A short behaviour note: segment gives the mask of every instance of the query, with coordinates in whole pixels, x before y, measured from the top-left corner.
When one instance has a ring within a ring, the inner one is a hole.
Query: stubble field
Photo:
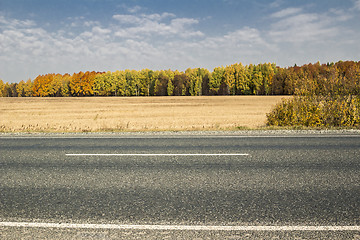
[[[285,96],[204,96],[202,97],[102,97],[80,98],[0,98],[0,132],[88,132],[111,131],[170,131],[207,130],[235,130],[241,128],[248,128],[252,129],[264,126],[266,121],[266,114]]]

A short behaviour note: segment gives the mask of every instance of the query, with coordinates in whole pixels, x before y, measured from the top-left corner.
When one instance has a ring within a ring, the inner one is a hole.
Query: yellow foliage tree
[[[4,95],[4,86],[5,86],[4,82],[0,79],[0,97],[3,97]]]

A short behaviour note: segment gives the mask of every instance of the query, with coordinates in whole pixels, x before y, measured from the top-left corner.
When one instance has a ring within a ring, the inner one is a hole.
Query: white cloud
[[[243,27],[243,28],[229,32],[223,35],[211,37],[204,37],[202,41],[182,42],[172,42],[167,45],[167,49],[172,49],[171,56],[180,56],[187,66],[194,66],[205,67],[211,70],[217,66],[232,64],[236,62],[241,62],[245,64],[253,63],[256,64],[262,62],[273,61],[268,56],[275,53],[276,47],[265,41],[264,36],[259,29],[247,27]]]
[[[284,42],[294,44],[311,44],[323,42],[323,43],[331,41],[333,39],[340,39],[340,38],[352,31],[344,23],[354,18],[354,15],[351,9],[331,8],[322,12],[306,12],[304,8],[286,8],[270,15],[270,17],[273,21],[270,26],[270,30],[268,34],[272,41],[279,43]],[[355,6],[358,1],[360,5],[360,0],[356,0]]]
[[[212,37],[208,37],[203,40],[196,45],[197,48],[210,50],[211,49],[216,51],[221,50],[221,52],[227,51],[231,52],[232,51],[238,51],[243,53],[246,52],[252,52],[254,53],[260,51],[258,50],[263,50],[267,49],[270,45],[263,39],[259,30],[254,28],[244,27],[244,28],[230,32],[222,36]]]
[[[330,17],[332,17],[334,21],[344,22],[349,20],[353,18],[353,15],[348,12],[349,11],[345,11],[342,9],[330,9],[329,12]]]
[[[119,21],[120,24],[129,24],[127,23],[134,24],[138,24],[142,22],[142,19],[134,15],[114,15],[113,18],[114,19],[118,21]]]
[[[360,0],[356,0],[354,3],[354,8],[355,10],[359,10],[360,12]]]
[[[143,24],[149,21],[159,22],[164,19],[169,18],[173,18],[177,17],[173,14],[165,12],[166,13],[158,14],[149,14],[133,15],[129,14],[121,15],[121,14],[112,16],[114,17],[112,18],[116,20],[121,24]]]
[[[202,36],[204,35],[199,31],[192,30],[192,25],[198,24],[198,20],[191,18],[178,18],[173,14],[165,12],[161,14],[156,14],[126,15],[114,15],[113,19],[117,20],[119,24],[115,32],[115,36],[122,38],[139,38],[148,37],[149,35],[156,36],[181,37],[186,37],[184,38]]]
[[[111,33],[111,30],[109,29],[98,27],[93,27],[92,30],[93,33],[101,35],[105,35]]]
[[[101,24],[97,21],[84,21],[83,26],[88,27],[94,26],[98,26]]]
[[[175,15],[170,13],[164,12],[166,13],[158,14],[152,14],[146,15],[148,14],[142,14],[141,17],[143,17],[143,18],[155,21],[160,21],[167,18],[174,18],[177,16]]]
[[[296,14],[302,11],[302,9],[300,8],[287,8],[272,14],[271,17],[280,18],[287,17],[287,16]]]
[[[277,8],[281,6],[283,4],[284,0],[275,0],[274,2],[270,3],[269,7],[270,6],[272,8]]]
[[[278,59],[277,62],[286,66],[291,65],[291,63],[303,64],[316,61],[327,62],[349,59],[358,59],[360,56],[355,49],[359,49],[356,43],[359,34],[353,28],[351,21],[354,17],[353,9],[339,8],[333,8],[325,9],[321,12],[310,11],[307,9],[316,9],[308,7],[299,8],[287,8],[269,15],[270,24],[268,30],[263,32],[266,36],[266,39],[274,44],[279,50],[277,55]]]
[[[32,27],[36,25],[34,21],[30,20],[19,20],[15,19],[9,20],[4,17],[5,16],[0,16],[0,29],[10,29],[23,28]]]
[[[133,7],[129,7],[128,10],[127,8],[128,12],[132,13],[136,13],[140,11],[141,9],[142,11],[142,7],[137,5]]]
[[[271,15],[275,19],[275,23],[271,24],[271,29],[268,35],[276,42],[304,43],[305,42],[317,42],[324,41],[324,39],[336,36],[340,30],[333,24],[333,21],[328,14],[308,13],[303,12],[301,9],[294,9],[286,9]]]
[[[225,40],[229,40],[232,42],[244,42],[259,43],[263,43],[263,41],[261,37],[260,38],[260,33],[258,29],[246,27],[245,28],[238,30],[237,30],[226,35],[224,37]]]

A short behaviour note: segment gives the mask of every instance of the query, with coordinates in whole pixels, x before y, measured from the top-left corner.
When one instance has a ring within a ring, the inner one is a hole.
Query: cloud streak
[[[359,10],[360,12],[360,0],[356,0],[354,4],[354,9]]]
[[[302,11],[302,9],[300,8],[288,8],[281,10],[272,14],[271,17],[276,18],[282,18],[296,14]]]
[[[156,36],[179,37],[190,37],[203,36],[203,32],[191,30],[193,25],[198,24],[198,20],[190,18],[176,18],[175,14],[167,13],[163,13],[161,14],[153,14],[149,15],[143,14],[139,16],[133,15],[114,15],[113,18],[118,21],[118,26],[114,29],[116,29],[115,36],[123,38],[141,38],[148,37],[152,35]],[[169,21],[165,21],[169,19]]]

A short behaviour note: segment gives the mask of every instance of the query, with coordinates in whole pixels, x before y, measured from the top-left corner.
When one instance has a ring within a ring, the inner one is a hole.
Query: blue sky
[[[283,67],[320,61],[322,63],[344,60],[360,61],[360,0],[319,0],[315,1],[303,0],[180,0],[62,0],[0,0],[0,79],[7,82],[18,82],[22,80],[33,79],[39,74],[52,73],[72,73],[82,71],[108,71],[149,68],[155,70],[170,69],[183,71],[187,68],[204,67],[211,71],[214,67],[236,63],[251,64],[274,62]]]

